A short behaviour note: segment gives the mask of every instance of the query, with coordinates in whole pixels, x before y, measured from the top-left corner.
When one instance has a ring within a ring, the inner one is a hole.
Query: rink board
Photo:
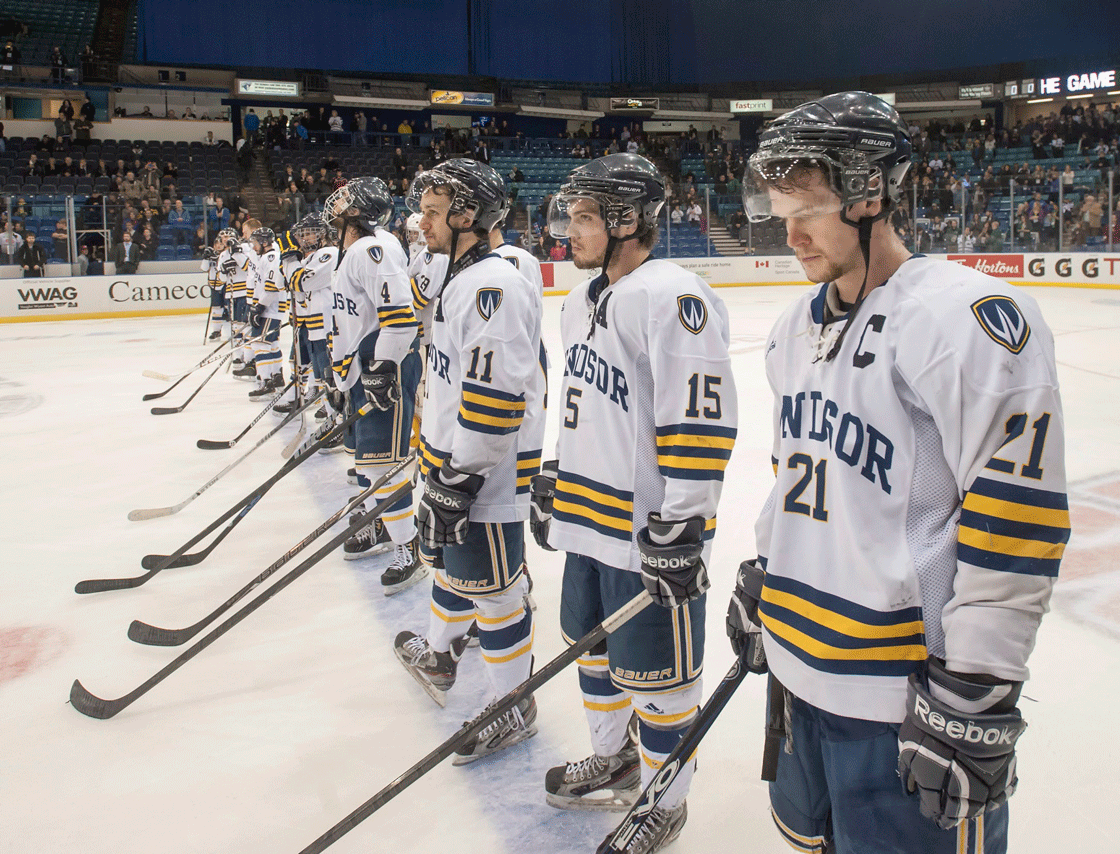
[[[71,277],[8,280],[0,291],[0,323],[52,320],[172,315],[203,312],[209,307],[210,291],[204,272],[171,272],[128,276]],[[1120,288],[1120,254],[1005,253],[1001,254],[955,254],[930,256],[954,261],[1017,284],[1095,288]],[[809,285],[796,257],[785,255],[669,259],[716,287]],[[546,294],[563,295],[587,277],[589,272],[577,269],[572,262],[544,262],[541,269]]]

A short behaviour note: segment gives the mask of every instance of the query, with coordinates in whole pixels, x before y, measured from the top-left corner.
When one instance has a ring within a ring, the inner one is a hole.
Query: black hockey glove
[[[663,521],[658,513],[652,512],[648,515],[647,526],[639,531],[637,538],[643,583],[655,602],[667,608],[673,608],[702,596],[710,585],[702,555],[705,520],[698,516],[676,522]]]
[[[544,462],[540,473],[531,478],[531,503],[530,530],[535,541],[543,550],[556,551],[547,542],[551,523],[558,471],[558,459]]]
[[[458,472],[445,461],[441,468],[431,470],[425,479],[424,492],[417,507],[417,525],[419,538],[424,547],[430,550],[461,544],[465,540],[469,523],[469,510],[484,482],[484,478],[480,475]]]
[[[921,813],[946,830],[1003,804],[1017,786],[1015,744],[1026,725],[1015,705],[1022,685],[983,675],[951,673],[939,659],[930,657],[925,673],[910,674],[907,691],[906,716],[900,727],[898,772],[907,791],[919,793]]]
[[[726,628],[733,650],[749,671],[760,674],[769,671],[763,646],[758,609],[766,574],[757,559],[742,562],[738,571],[735,588],[732,594],[728,609]]]
[[[254,329],[259,330],[258,334],[263,330],[265,322],[265,316],[266,308],[263,303],[257,303],[252,308],[251,319],[251,323]]]
[[[208,261],[216,258],[218,254],[216,250],[212,247],[204,247],[203,252],[203,258]]]
[[[376,409],[384,411],[390,409],[399,401],[401,396],[397,363],[387,360],[363,359],[361,381],[367,397]]]
[[[237,264],[233,259],[229,259],[222,264],[222,272],[230,277],[239,269]]]

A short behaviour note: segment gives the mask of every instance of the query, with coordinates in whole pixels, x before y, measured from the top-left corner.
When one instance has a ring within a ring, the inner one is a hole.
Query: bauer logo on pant
[[[989,337],[1012,352],[1018,354],[1022,350],[1030,336],[1030,327],[1016,303],[1010,298],[1003,296],[988,296],[972,304],[972,309],[980,324]]]
[[[489,321],[502,302],[503,294],[502,290],[498,288],[482,288],[477,293],[476,303],[479,313],[485,320]]]
[[[681,295],[677,299],[679,309],[678,314],[681,322],[685,329],[694,334],[699,334],[705,326],[707,321],[707,309],[702,299],[692,295]]]

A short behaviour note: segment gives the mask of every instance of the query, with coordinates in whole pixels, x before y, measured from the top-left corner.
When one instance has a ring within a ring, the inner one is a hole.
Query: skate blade
[[[383,585],[384,596],[390,596],[395,595],[408,589],[427,576],[428,572],[428,567],[421,563],[413,574],[407,579],[395,585]]]
[[[555,808],[568,811],[589,812],[604,812],[619,813],[628,812],[636,801],[641,790],[636,785],[633,789],[625,790],[609,790],[609,796],[598,798],[564,798],[554,794],[546,792],[546,803]]]
[[[469,755],[456,754],[451,763],[456,766],[471,764],[478,761],[482,761],[503,753],[510,748],[531,738],[537,734],[538,730],[534,723],[523,729],[518,731],[518,735],[513,737],[499,748],[494,750],[487,750],[481,753]]]
[[[387,553],[392,548],[392,543],[388,544],[376,545],[365,551],[354,553],[344,553],[344,559],[348,561],[357,561],[367,559]]]
[[[428,681],[417,671],[409,666],[398,650],[394,649],[396,656],[406,670],[433,700],[442,708],[446,707],[446,699],[447,691],[441,690]]]

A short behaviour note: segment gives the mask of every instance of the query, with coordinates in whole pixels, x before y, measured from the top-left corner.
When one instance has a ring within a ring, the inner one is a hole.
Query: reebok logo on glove
[[[1014,728],[1004,726],[982,727],[969,720],[947,719],[943,714],[931,710],[929,703],[920,695],[916,695],[913,713],[933,731],[943,732],[952,739],[972,744],[982,744],[990,746],[1002,745],[1012,748],[1022,730],[1019,726]]]
[[[640,553],[641,562],[652,569],[661,570],[675,570],[688,569],[695,565],[695,559],[676,557],[668,558],[661,556]]]

